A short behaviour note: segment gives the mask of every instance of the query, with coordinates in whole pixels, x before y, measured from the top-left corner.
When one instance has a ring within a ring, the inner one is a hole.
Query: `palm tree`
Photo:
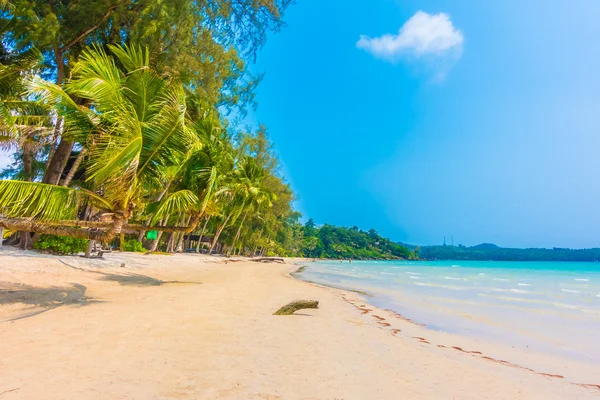
[[[251,157],[245,157],[240,168],[236,171],[237,181],[234,187],[238,194],[244,199],[242,208],[243,216],[236,233],[228,253],[230,256],[240,236],[241,231],[249,212],[258,210],[261,205],[271,206],[274,199],[274,194],[267,190],[264,186],[263,181],[266,175],[265,170],[259,166],[255,159]]]
[[[35,48],[19,53],[10,55],[0,48],[0,149],[15,152],[16,158],[21,169],[9,168],[4,171],[4,176],[9,176],[32,182],[39,174],[38,161],[40,155],[51,141],[51,135],[53,131],[51,110],[41,105],[26,95],[25,81],[39,71],[41,55]],[[27,248],[30,242],[30,233],[22,231],[19,234],[21,247]]]
[[[145,187],[159,186],[165,169],[183,163],[191,150],[201,145],[200,139],[187,120],[185,94],[181,85],[175,80],[159,76],[150,66],[149,50],[136,47],[109,46],[112,56],[98,47],[85,51],[73,69],[73,78],[61,87],[34,77],[29,83],[29,93],[39,98],[40,104],[55,107],[63,122],[63,138],[79,141],[87,151],[87,162],[85,168],[85,181],[92,189],[10,180],[0,181],[0,208],[6,217],[0,220],[0,226],[12,229],[32,231],[106,241],[118,234],[137,227],[127,227],[127,222],[143,199]],[[193,192],[173,192],[161,205],[162,209],[171,213],[198,203],[198,198]],[[95,209],[95,221],[83,221],[75,219],[84,202]],[[85,99],[84,105],[78,104],[73,98]],[[187,230],[191,227],[178,227],[174,230]]]

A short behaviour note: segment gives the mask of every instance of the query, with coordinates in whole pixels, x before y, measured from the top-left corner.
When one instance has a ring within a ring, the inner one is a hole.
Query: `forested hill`
[[[498,261],[600,261],[600,248],[582,249],[552,248],[554,249],[532,248],[525,249],[511,248],[504,248],[488,243],[471,247],[457,246],[425,246],[418,248],[418,254],[421,259],[432,260],[476,260],[487,261],[489,260]]]
[[[321,227],[317,227],[311,218],[304,226],[303,229],[304,240],[303,247],[303,252],[306,257],[319,258],[372,259],[403,259],[416,258],[416,253],[410,251],[405,247],[394,242],[389,239],[382,237],[373,229],[366,231],[361,230],[356,227],[349,228],[332,226],[326,224]]]

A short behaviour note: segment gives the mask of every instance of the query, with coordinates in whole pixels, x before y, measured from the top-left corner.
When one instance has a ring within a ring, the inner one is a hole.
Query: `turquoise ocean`
[[[433,329],[497,342],[593,363],[600,363],[600,263],[564,262],[508,262],[448,261],[423,262],[419,261],[336,261],[304,262],[306,268],[296,276],[300,279],[335,287],[366,292],[365,300],[375,306],[393,310],[406,317]]]

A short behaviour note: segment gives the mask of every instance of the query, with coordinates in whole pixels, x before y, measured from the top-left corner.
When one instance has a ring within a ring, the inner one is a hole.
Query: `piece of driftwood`
[[[297,300],[299,301],[294,301],[282,307],[272,315],[290,315],[299,310],[304,309],[318,309],[319,301],[307,300]]]
[[[259,262],[272,262],[285,263],[285,261],[283,258],[271,257],[261,257],[259,258],[253,258],[252,261]]]

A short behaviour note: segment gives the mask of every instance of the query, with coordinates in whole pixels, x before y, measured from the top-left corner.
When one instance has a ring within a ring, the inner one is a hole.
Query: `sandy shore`
[[[287,275],[295,266],[244,261],[224,263],[222,258],[191,255],[155,256],[108,254],[105,260],[87,260],[77,257],[54,257],[6,250],[0,250],[0,399],[370,399],[600,399],[600,375],[572,372],[559,377],[540,360],[540,369],[528,369],[503,361],[500,349],[483,351],[472,342],[445,337],[363,302],[359,295],[297,281]],[[319,310],[303,310],[292,316],[272,316],[273,311],[296,298],[320,300]]]

